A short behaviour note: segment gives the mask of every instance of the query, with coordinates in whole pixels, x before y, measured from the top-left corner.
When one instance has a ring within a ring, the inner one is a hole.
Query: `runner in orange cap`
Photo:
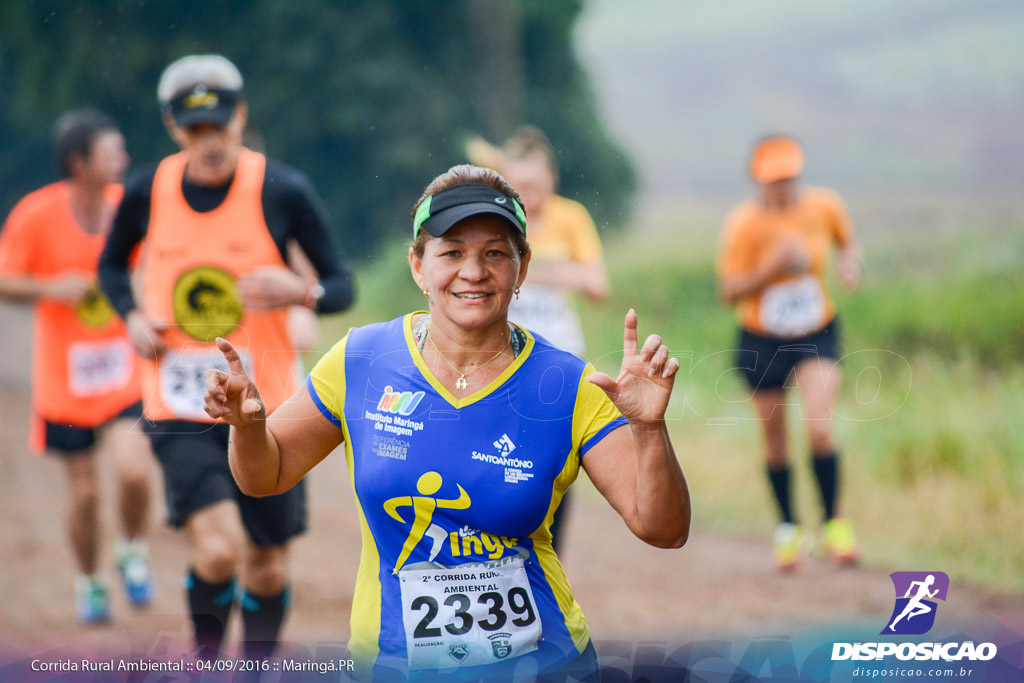
[[[838,514],[838,458],[831,428],[831,410],[841,375],[837,365],[839,328],[834,303],[828,294],[825,276],[833,244],[839,248],[838,275],[843,286],[853,291],[861,279],[862,261],[843,202],[833,191],[798,185],[805,158],[799,142],[789,136],[771,136],[758,141],[750,159],[750,173],[760,188],[759,197],[740,204],[727,216],[718,269],[722,297],[736,307],[740,331],[737,364],[753,392],[753,400],[763,429],[768,475],[782,518],[774,537],[774,553],[780,569],[795,569],[804,553],[804,535],[793,516],[790,493],[790,471],[785,416],[787,381],[793,375],[803,400],[802,414],[813,454],[814,469],[824,508],[823,544],[830,557],[842,563],[855,562],[859,553],[849,521]]]
[[[119,182],[128,164],[123,137],[111,119],[93,109],[67,112],[55,126],[55,142],[64,179],[29,194],[14,207],[0,236],[0,297],[35,302],[35,352],[33,360],[33,448],[62,456],[70,485],[68,532],[79,573],[76,582],[76,614],[86,624],[109,619],[108,588],[100,570],[99,482],[95,456],[98,431],[105,426],[106,456],[114,458],[120,496],[119,516],[124,537],[117,544],[118,565],[130,603],[139,607],[151,602],[152,584],[144,535],[153,469],[147,440],[135,425],[141,415],[140,388],[134,356],[124,326],[96,285],[97,261],[122,192]]]

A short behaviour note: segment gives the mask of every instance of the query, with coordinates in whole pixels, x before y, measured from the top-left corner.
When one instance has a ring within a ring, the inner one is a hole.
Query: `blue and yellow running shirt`
[[[388,674],[497,664],[529,653],[543,670],[577,658],[591,639],[586,623],[551,544],[550,523],[561,498],[578,473],[581,456],[626,421],[601,389],[582,379],[594,369],[584,361],[528,334],[525,348],[500,376],[472,396],[456,399],[427,368],[412,336],[412,314],[391,321],[353,329],[316,364],[306,383],[312,398],[327,419],[342,429],[349,472],[354,487],[362,531],[362,550],[352,609],[350,650],[363,665],[372,665],[375,678],[388,678]]]

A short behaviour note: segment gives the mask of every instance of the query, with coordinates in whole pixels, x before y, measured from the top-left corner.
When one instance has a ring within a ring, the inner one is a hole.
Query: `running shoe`
[[[852,565],[857,563],[860,552],[854,534],[852,524],[847,518],[838,517],[827,521],[823,528],[823,543],[826,554],[833,561],[841,565]]]
[[[110,620],[109,600],[106,586],[103,580],[97,575],[79,575],[75,580],[76,601],[75,605],[76,615],[79,621],[84,624],[101,624]]]
[[[778,568],[782,571],[791,571],[796,569],[802,561],[804,541],[804,535],[802,529],[796,524],[783,522],[777,526],[774,533],[773,544],[774,557]]]
[[[124,590],[128,600],[133,607],[139,608],[148,606],[153,598],[153,585],[152,574],[148,557],[148,546],[143,542],[119,542],[116,553],[118,568]]]

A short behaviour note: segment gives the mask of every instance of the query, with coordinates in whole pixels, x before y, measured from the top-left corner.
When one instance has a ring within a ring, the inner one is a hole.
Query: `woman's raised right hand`
[[[236,427],[245,427],[257,421],[266,419],[266,410],[255,384],[245,371],[238,353],[227,339],[217,338],[216,343],[228,363],[228,371],[208,369],[205,376],[206,392],[204,403],[205,412],[211,417],[222,419],[229,424]]]

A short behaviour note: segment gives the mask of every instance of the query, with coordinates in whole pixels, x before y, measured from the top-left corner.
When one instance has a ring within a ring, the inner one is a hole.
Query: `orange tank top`
[[[261,198],[266,162],[265,156],[242,148],[232,184],[222,204],[210,212],[195,212],[188,204],[180,189],[188,157],[182,152],[167,158],[159,165],[153,181],[149,224],[146,239],[147,256],[143,282],[143,309],[149,318],[167,325],[163,337],[169,349],[155,362],[143,362],[143,389],[144,415],[151,420],[181,419],[212,422],[203,409],[206,369],[227,367],[214,339],[221,335],[237,348],[247,370],[256,382],[269,413],[298,389],[298,358],[287,335],[287,308],[266,312],[246,311],[237,292],[237,279],[259,267],[286,266],[267,228]]]
[[[113,418],[125,408],[139,400],[140,388],[136,359],[122,322],[98,287],[94,286],[86,298],[76,304],[42,298],[35,305],[35,333],[33,361],[33,412],[36,417],[52,422],[84,428],[96,427]],[[62,181],[41,188],[22,199],[8,218],[0,240],[0,274],[51,280],[77,271],[95,281],[99,256],[104,246],[106,234],[85,232],[72,212],[68,182]],[[104,191],[105,200],[116,207],[124,188],[110,184]],[[41,450],[39,441],[32,437],[33,450]]]

